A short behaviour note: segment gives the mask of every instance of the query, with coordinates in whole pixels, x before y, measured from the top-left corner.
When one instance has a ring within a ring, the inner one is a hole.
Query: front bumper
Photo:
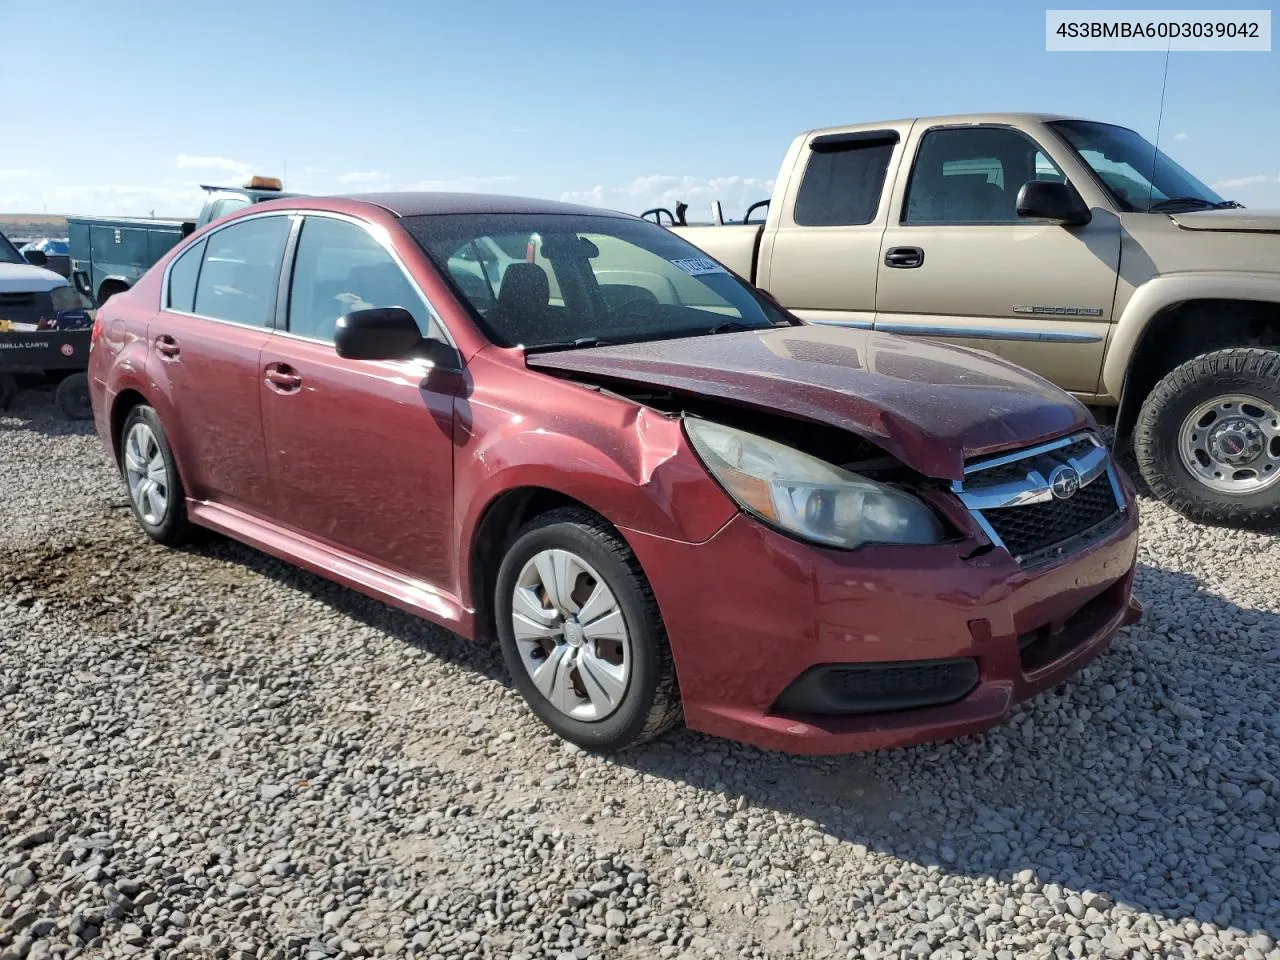
[[[794,753],[833,754],[902,746],[979,732],[1000,722],[1016,703],[1064,680],[1096,656],[1120,627],[1137,620],[1142,610],[1131,594],[1137,547],[1137,516],[1131,494],[1126,487],[1127,513],[1112,531],[1079,552],[1039,568],[1024,571],[1005,550],[975,551],[973,542],[928,546],[877,545],[846,552],[804,545],[739,514],[704,544],[686,544],[629,530],[623,531],[647,574],[664,619],[677,670],[687,724],[691,729]],[[945,660],[970,657],[977,663],[977,682],[959,699],[944,705],[849,715],[800,713],[779,707],[779,698],[806,672],[821,665]]]

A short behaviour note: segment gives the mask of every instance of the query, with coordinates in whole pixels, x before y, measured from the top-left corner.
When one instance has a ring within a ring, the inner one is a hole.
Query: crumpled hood
[[[54,288],[68,285],[67,279],[53,271],[27,264],[0,263],[0,293],[35,293],[46,292]]]
[[[1223,210],[1207,210],[1170,214],[1171,219],[1181,228],[1200,231],[1259,232],[1280,233],[1280,211],[1259,211],[1243,209],[1225,209]]]
[[[966,459],[1043,442],[1092,425],[1087,410],[1071,396],[1041,378],[987,353],[942,343],[862,330],[808,324],[794,327],[530,354],[526,362],[532,368],[572,375],[606,384],[610,381],[645,385],[761,408],[843,428],[876,443],[916,471],[935,478],[961,480]]]

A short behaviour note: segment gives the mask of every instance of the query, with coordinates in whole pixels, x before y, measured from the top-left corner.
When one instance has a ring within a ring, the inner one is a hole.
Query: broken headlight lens
[[[743,508],[771,524],[807,541],[850,549],[865,543],[927,544],[941,542],[946,536],[943,524],[931,508],[922,501],[893,487],[878,483],[774,441],[719,424],[688,417],[684,421],[690,441],[712,475]]]

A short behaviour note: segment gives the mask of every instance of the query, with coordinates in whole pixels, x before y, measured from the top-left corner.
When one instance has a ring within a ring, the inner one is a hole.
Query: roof
[[[1066,115],[1046,113],[1012,112],[994,112],[990,113],[943,115],[862,122],[809,130],[807,135],[816,135],[860,129],[874,129],[888,125],[919,123],[926,126],[985,123],[990,124],[1009,124],[1016,125],[1020,123],[1075,119],[1080,119]]]
[[[489,213],[595,215],[632,216],[591,207],[554,201],[511,196],[458,192],[388,192],[384,193],[360,193],[335,196],[330,199],[343,199],[376,204],[398,217],[440,214],[474,214]]]

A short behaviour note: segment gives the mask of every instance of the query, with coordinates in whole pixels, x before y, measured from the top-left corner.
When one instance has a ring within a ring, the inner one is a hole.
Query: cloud
[[[177,155],[177,167],[183,169],[214,170],[230,173],[240,176],[248,176],[252,171],[251,165],[231,159],[217,156],[207,156],[189,155],[181,153]]]
[[[351,184],[367,184],[379,182],[388,179],[389,175],[380,171],[352,171],[341,175],[338,179],[338,183]]]
[[[1259,174],[1213,182],[1211,185],[1215,190],[1227,189],[1226,190],[1236,189],[1266,182],[1270,180],[1270,176]]]
[[[1185,132],[1179,132],[1172,138],[1176,141],[1182,141],[1188,139],[1188,134]]]
[[[36,176],[35,172],[30,170],[15,168],[0,168],[0,180],[7,179],[21,179],[32,178]]]
[[[0,210],[31,213],[47,210],[49,214],[80,215],[130,216],[147,217],[153,212],[158,218],[193,219],[203,202],[204,194],[196,183],[114,184],[90,184],[60,183],[54,186],[38,187],[34,181],[0,187]]]
[[[711,201],[720,199],[725,217],[740,218],[750,204],[770,197],[774,181],[750,177],[734,176],[703,178],[689,176],[651,175],[636,178],[628,184],[614,187],[596,186],[588,190],[570,191],[561,194],[561,200],[635,213],[658,206],[673,209],[677,200],[689,203],[691,210],[691,221],[709,218]]]
[[[412,191],[469,192],[483,192],[498,188],[502,185],[516,182],[518,178],[510,174],[500,176],[464,176],[435,179],[425,179],[406,185],[402,189]]]

